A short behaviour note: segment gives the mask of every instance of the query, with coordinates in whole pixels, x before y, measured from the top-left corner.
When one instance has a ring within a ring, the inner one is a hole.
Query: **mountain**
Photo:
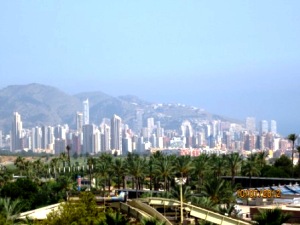
[[[32,127],[38,125],[49,125],[74,122],[71,116],[75,112],[81,109],[81,104],[80,100],[53,87],[43,85],[33,83],[35,84],[9,86],[1,90],[0,91],[0,127],[5,130],[10,127],[12,119],[13,112],[18,111],[21,115],[24,127]]]
[[[15,111],[20,112],[24,128],[30,128],[39,125],[54,125],[66,123],[75,128],[75,116],[77,111],[82,111],[82,101],[89,98],[90,110],[90,121],[96,124],[100,124],[103,118],[111,118],[113,114],[119,115],[131,127],[133,126],[137,109],[142,109],[144,112],[144,118],[152,117],[156,120],[161,121],[161,125],[168,129],[178,129],[183,120],[187,119],[196,124],[199,120],[214,119],[226,120],[233,121],[218,115],[211,114],[201,109],[180,104],[165,104],[151,103],[130,95],[115,97],[110,96],[102,92],[87,92],[78,94],[73,96],[65,93],[59,89],[49,86],[34,83],[26,85],[12,85],[0,90],[0,129],[8,132],[11,128],[12,116]]]

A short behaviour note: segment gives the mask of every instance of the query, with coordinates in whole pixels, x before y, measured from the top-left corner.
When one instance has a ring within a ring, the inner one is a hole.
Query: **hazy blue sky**
[[[272,0],[203,1],[199,0],[189,1],[170,0],[158,1],[65,1],[40,1],[20,0],[16,1],[2,0],[0,6],[0,88],[13,84],[26,84],[34,82],[55,86],[71,94],[87,91],[101,91],[114,96],[129,94],[136,95],[146,100],[160,102],[180,102],[204,108],[208,111],[243,120],[247,116],[254,116],[258,119],[277,120],[279,131],[284,134],[296,132],[300,133],[299,99],[300,93],[300,0],[284,0],[280,1]]]

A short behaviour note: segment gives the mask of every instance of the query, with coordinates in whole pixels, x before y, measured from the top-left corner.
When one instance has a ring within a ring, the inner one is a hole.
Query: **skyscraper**
[[[18,112],[14,112],[13,117],[12,127],[11,134],[11,151],[20,150],[21,150],[23,146],[22,145],[22,123],[20,114]]]
[[[187,148],[192,147],[192,139],[193,133],[191,123],[188,121],[186,120],[182,123],[181,128],[182,136],[184,137],[184,141],[186,149]]]
[[[42,126],[41,130],[42,132],[41,148],[43,149],[47,149],[47,147],[49,143],[48,138],[48,134],[47,132],[48,130],[46,126]]]
[[[55,142],[54,133],[54,127],[50,126],[48,126],[47,129],[47,134],[48,138],[47,136],[48,143],[47,148],[49,149],[53,149],[54,147]]]
[[[270,125],[270,132],[274,134],[278,133],[277,132],[277,122],[275,120],[271,120]]]
[[[41,149],[42,143],[42,131],[40,127],[36,126],[37,127],[32,128],[32,150],[33,152],[37,152]]]
[[[144,111],[141,109],[137,109],[136,111],[135,126],[135,132],[139,133],[138,134],[140,133],[142,128],[143,128],[143,117]]]
[[[83,125],[89,124],[89,102],[87,98],[84,102],[83,100]]]
[[[152,118],[147,118],[147,126],[149,134],[149,136],[148,134],[149,138],[152,133],[154,128],[154,118],[150,117]]]
[[[119,151],[120,154],[122,154],[122,135],[121,124],[122,122],[120,117],[114,114],[111,120],[111,150],[115,150]]]
[[[94,151],[94,145],[93,141],[94,137],[94,132],[95,128],[93,124],[85,124],[87,125],[83,125],[83,154],[89,153],[93,153]]]
[[[260,123],[260,134],[264,134],[268,133],[269,130],[268,125],[268,121],[264,120],[263,119]]]
[[[247,130],[251,133],[255,133],[256,131],[256,121],[255,117],[247,117],[246,120],[246,130]]]
[[[108,151],[110,148],[110,134],[111,136],[110,125],[109,127],[106,123],[102,123],[100,127],[101,131],[101,151]]]
[[[83,121],[83,113],[79,112],[77,112],[76,117],[76,128],[79,133],[83,132],[82,131]]]

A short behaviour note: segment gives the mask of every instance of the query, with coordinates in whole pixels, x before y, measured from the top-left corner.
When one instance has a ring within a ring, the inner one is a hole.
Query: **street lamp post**
[[[175,178],[175,182],[180,186],[180,211],[181,220],[180,224],[183,224],[183,198],[182,187],[186,182],[186,178],[181,177],[179,178]]]

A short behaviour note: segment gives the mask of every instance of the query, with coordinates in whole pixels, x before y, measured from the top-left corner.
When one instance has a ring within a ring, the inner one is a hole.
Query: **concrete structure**
[[[77,112],[76,115],[76,128],[78,132],[82,132],[83,120],[83,113],[81,112]]]
[[[87,124],[83,125],[83,144],[82,153],[84,154],[89,153],[93,153],[94,151],[94,142],[93,144],[94,134],[95,129],[94,125],[90,124]]]
[[[21,150],[23,148],[22,141],[22,130],[23,130],[21,117],[19,113],[18,112],[14,112],[13,117],[12,125],[11,136],[11,151]]]
[[[87,98],[84,102],[83,100],[83,125],[85,125],[89,124],[89,102]]]
[[[122,125],[122,121],[120,117],[116,115],[113,115],[112,119],[111,117],[111,150],[117,150],[121,155],[122,153],[122,131],[121,127]]]
[[[253,117],[247,117],[246,120],[246,130],[247,130],[252,133],[255,133],[256,131],[256,119]]]

